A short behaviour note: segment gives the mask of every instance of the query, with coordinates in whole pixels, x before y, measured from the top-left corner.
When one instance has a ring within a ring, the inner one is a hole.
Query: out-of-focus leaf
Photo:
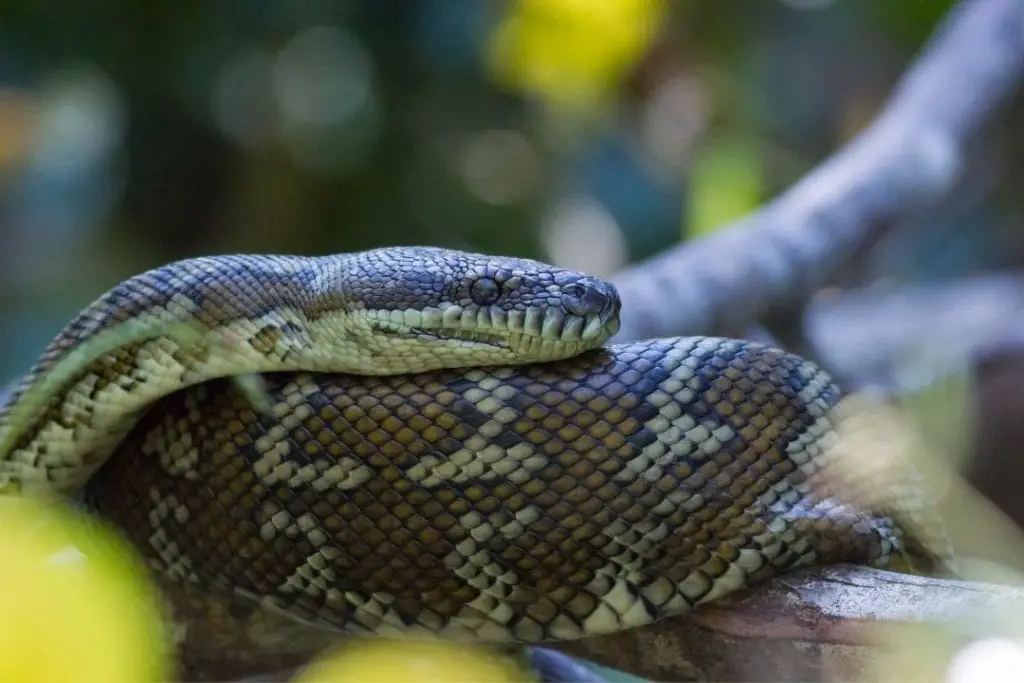
[[[426,639],[404,640],[363,639],[351,642],[337,650],[326,654],[297,677],[294,683],[386,683],[401,681],[420,683],[449,683],[457,681],[486,681],[490,683],[526,683],[534,680],[527,670],[514,659],[490,649],[469,644]]]
[[[34,499],[0,498],[0,585],[4,586],[3,608],[0,613],[0,680],[8,681],[136,683],[156,683],[172,679],[169,643],[157,592],[151,585],[142,565],[113,532],[89,518]]]
[[[706,234],[757,208],[762,201],[763,185],[760,163],[756,147],[751,143],[739,137],[721,137],[701,146],[696,152],[689,183],[689,210],[685,232],[692,237]]]
[[[493,79],[502,86],[537,97],[557,107],[588,109],[598,104],[620,81],[623,76],[645,52],[662,24],[667,6],[662,0],[607,0],[597,3],[584,0],[515,0],[507,13],[493,29],[486,51],[486,60]]]

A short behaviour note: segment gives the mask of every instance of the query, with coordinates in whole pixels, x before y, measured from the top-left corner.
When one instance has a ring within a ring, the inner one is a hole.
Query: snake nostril
[[[607,304],[603,310],[602,315],[606,320],[618,315],[621,310],[621,300],[617,291],[612,285],[608,284],[607,287],[609,291],[607,295]]]
[[[562,303],[569,313],[580,316],[593,315],[600,315],[606,318],[614,314],[619,308],[619,298],[616,290],[610,284],[594,278],[584,278],[569,285],[563,290]]]

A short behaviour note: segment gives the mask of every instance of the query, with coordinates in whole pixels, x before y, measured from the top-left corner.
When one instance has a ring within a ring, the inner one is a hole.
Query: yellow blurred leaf
[[[482,646],[431,639],[413,639],[405,641],[366,638],[354,641],[321,658],[298,676],[293,683],[388,683],[392,682],[429,683],[487,682],[492,683],[526,683],[535,679],[512,658]]]
[[[493,31],[487,45],[486,61],[492,77],[500,85],[541,98],[556,106],[592,107],[605,97],[620,81],[624,75],[644,54],[664,20],[666,4],[663,0],[605,0],[598,2],[579,0],[511,0],[509,10]]]
[[[0,617],[0,680],[63,683],[139,683],[171,680],[171,652],[166,637],[158,596],[132,552],[115,534],[88,517],[35,499],[0,498],[0,586],[4,586]]]

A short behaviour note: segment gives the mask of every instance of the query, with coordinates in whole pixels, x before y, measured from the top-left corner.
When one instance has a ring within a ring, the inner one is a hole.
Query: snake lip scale
[[[534,261],[423,247],[394,247],[334,256],[212,256],[176,262],[124,280],[83,310],[52,342],[0,412],[0,476],[16,484],[9,492],[73,495],[132,542],[172,601],[175,620],[185,627],[184,658],[215,679],[236,664],[253,673],[312,656],[336,632],[382,635],[425,634],[495,642],[540,642],[584,637],[649,624],[789,569],[844,560],[882,565],[914,554],[899,521],[834,490],[818,490],[810,483],[830,462],[841,392],[826,372],[799,356],[749,341],[712,337],[667,338],[604,346],[618,329],[621,303],[613,285],[591,276]],[[263,376],[268,405],[259,408],[228,378],[256,373]],[[232,344],[164,335],[167,324],[186,324]],[[89,348],[130,322],[127,341]],[[63,362],[71,367],[63,381],[46,384]],[[909,504],[905,487],[891,486],[900,506]]]

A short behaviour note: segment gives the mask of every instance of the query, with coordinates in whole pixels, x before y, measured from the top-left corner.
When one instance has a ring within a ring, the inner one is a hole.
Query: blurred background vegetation
[[[951,3],[947,0],[719,0],[715,2],[639,0],[404,0],[369,0],[134,3],[118,0],[78,5],[44,0],[5,0],[0,23],[0,313],[5,331],[0,370],[6,378],[24,370],[62,324],[103,290],[135,272],[181,257],[232,251],[322,253],[396,244],[421,243],[536,257],[604,274],[717,227],[781,192],[866,124]],[[875,257],[873,275],[912,279],[1018,264],[1024,250],[1010,225],[1020,220],[1020,201],[1012,191],[991,195],[989,184],[1013,187],[1012,160],[1024,129],[1018,121],[1000,130],[974,183],[986,192],[960,192],[953,210],[897,241]]]

